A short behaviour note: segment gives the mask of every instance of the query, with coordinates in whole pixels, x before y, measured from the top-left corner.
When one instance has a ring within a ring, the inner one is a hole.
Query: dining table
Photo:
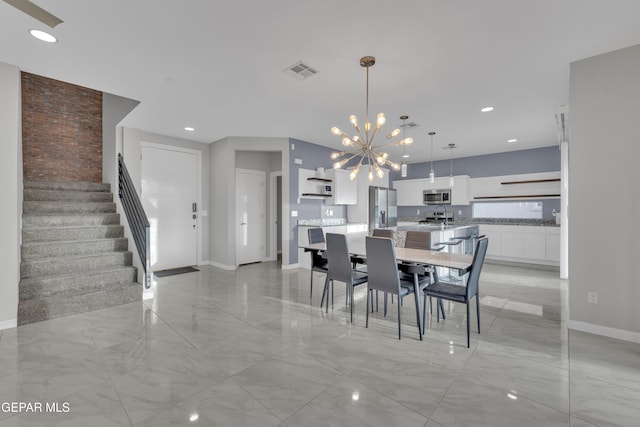
[[[395,250],[397,262],[412,263],[420,266],[431,267],[441,267],[458,270],[461,276],[470,270],[474,257],[470,255],[401,247],[396,246]],[[359,258],[366,259],[366,242],[365,235],[354,237],[349,235],[348,242],[350,255]],[[419,318],[424,317],[422,299],[422,294],[419,283],[420,269],[413,269],[414,296]],[[305,251],[319,252],[326,251],[326,242],[300,245]],[[418,320],[421,339],[424,332],[422,322]]]

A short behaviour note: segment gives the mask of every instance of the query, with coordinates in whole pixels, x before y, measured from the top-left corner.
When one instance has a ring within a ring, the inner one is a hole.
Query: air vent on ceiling
[[[303,80],[307,78],[316,74],[317,72],[316,70],[305,64],[301,60],[290,66],[282,71],[300,80]]]
[[[417,127],[418,125],[414,122],[410,122],[408,123],[399,125],[400,128],[404,127],[409,128]]]

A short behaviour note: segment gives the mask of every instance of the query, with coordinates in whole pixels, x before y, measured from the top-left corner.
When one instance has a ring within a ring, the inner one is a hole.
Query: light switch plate
[[[298,212],[297,210],[293,210],[292,212],[291,210],[291,215],[292,217],[296,217],[298,216]]]

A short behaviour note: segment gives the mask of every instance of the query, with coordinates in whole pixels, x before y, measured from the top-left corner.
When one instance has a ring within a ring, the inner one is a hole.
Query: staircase
[[[84,182],[63,182],[25,181],[22,224],[21,275],[19,291],[18,325],[94,310],[142,300],[142,286],[136,282],[137,271],[132,265],[132,253],[128,251],[128,243],[108,184]]]

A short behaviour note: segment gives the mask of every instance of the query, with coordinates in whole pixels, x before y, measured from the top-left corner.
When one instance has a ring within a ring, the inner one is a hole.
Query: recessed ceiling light
[[[514,138],[515,139],[510,139],[506,141],[509,143],[514,143],[518,141],[518,140]]]
[[[483,108],[482,107],[481,112],[489,112],[494,110],[494,107],[490,106],[488,106]]]
[[[56,43],[58,40],[52,35],[46,32],[39,30],[32,29],[28,31],[32,36],[42,41],[49,43]]]
[[[405,154],[401,156],[404,158],[408,158],[411,156],[407,154]]]
[[[196,130],[192,127],[185,127],[184,130],[190,132],[192,132]]]

